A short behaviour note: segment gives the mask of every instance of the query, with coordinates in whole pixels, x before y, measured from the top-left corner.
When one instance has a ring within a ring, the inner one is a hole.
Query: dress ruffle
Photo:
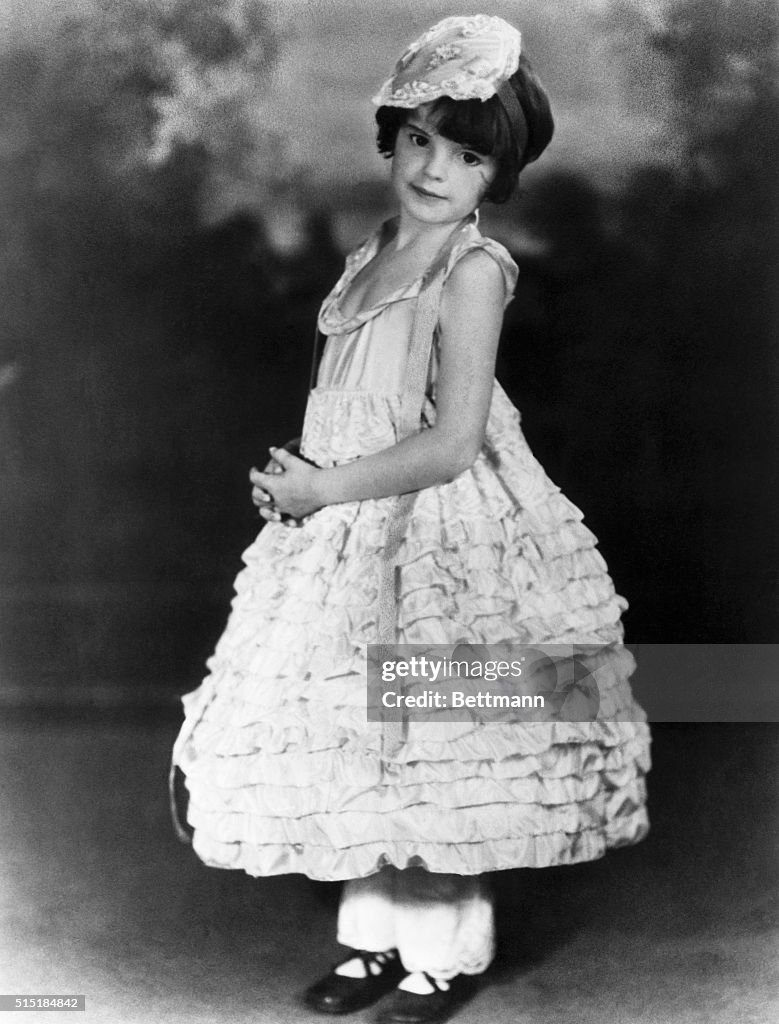
[[[229,623],[209,663],[210,675],[201,688],[185,698],[187,720],[198,725],[176,753],[189,783],[196,850],[206,863],[260,875],[298,871],[320,879],[353,878],[372,873],[386,863],[469,874],[509,867],[571,863],[601,856],[607,847],[636,842],[647,830],[644,775],[649,768],[648,729],[629,689],[633,658],[621,644],[624,599],[616,595],[604,561],[579,509],[548,479],[522,438],[516,411],[496,383],[488,429],[489,444],[471,468],[450,483],[419,492],[399,555],[399,643],[591,643],[617,645],[599,681],[603,722],[411,723],[405,744],[390,758],[382,750],[380,724],[366,721],[366,646],[376,638],[380,560],[392,498],[332,505],[309,517],[299,530],[269,523],[245,553]],[[314,391],[305,422],[302,450],[321,464],[332,465],[387,446],[400,396],[347,393],[325,388]]]
[[[269,522],[244,554],[228,624],[208,664],[209,675],[198,689],[184,697],[185,719],[173,756],[187,778],[194,849],[207,864],[262,875],[297,872],[325,881],[366,876],[389,864],[465,875],[513,867],[567,864],[598,858],[609,848],[637,842],[647,833],[645,776],[650,767],[650,736],[643,711],[634,702],[629,683],[635,662],[623,643],[621,616],[628,604],[618,595],[580,510],[549,480],[522,436],[518,411],[495,383],[484,449],[472,466],[449,483],[419,491],[396,560],[398,644],[594,644],[603,650],[597,669],[600,715],[592,722],[489,720],[411,722],[398,748],[384,749],[381,723],[367,721],[366,647],[376,642],[386,527],[398,499],[373,499],[324,507],[295,529]],[[337,380],[320,380],[307,405],[301,452],[322,467],[336,466],[395,444],[401,395],[340,387]],[[503,248],[469,233],[449,264],[480,241],[504,266],[508,282],[517,269]],[[351,258],[331,297],[340,293],[371,253],[369,242]],[[421,427],[435,424],[435,406],[428,400]]]

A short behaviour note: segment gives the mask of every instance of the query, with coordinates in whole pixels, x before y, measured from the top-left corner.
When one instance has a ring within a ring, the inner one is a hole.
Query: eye
[[[469,166],[479,166],[483,161],[479,155],[470,151],[464,151],[461,155],[464,162]]]
[[[421,134],[413,131],[409,131],[409,137],[413,145],[420,147],[423,147],[427,145],[429,140],[428,140],[427,136]]]

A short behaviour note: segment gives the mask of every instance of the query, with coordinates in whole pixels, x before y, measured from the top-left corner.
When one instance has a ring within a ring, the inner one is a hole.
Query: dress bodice
[[[401,400],[405,387],[406,359],[417,303],[424,277],[420,276],[397,289],[380,301],[346,317],[341,312],[340,301],[359,271],[376,255],[381,244],[382,232],[381,226],[347,257],[344,272],[322,304],[317,326],[326,339],[314,389],[309,397],[302,442],[304,454],[321,466],[332,465],[381,450],[397,442],[396,428]],[[475,223],[469,222],[462,227],[448,257],[445,277],[465,253],[482,248],[495,259],[504,274],[506,305],[511,300],[518,273],[516,265],[505,248],[494,240],[481,235]],[[434,397],[439,355],[437,332],[434,336],[428,380],[430,397]],[[434,410],[428,404],[428,419],[434,418]]]

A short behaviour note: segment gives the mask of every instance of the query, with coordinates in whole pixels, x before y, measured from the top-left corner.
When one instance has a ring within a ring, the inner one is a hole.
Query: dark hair
[[[526,165],[539,157],[552,138],[554,123],[548,97],[525,55],[521,55],[518,69],[508,81],[524,113],[528,131],[527,141],[521,153],[511,123],[503,105],[496,95],[487,99],[455,100],[443,96],[433,103],[432,113],[437,129],[444,137],[484,155],[495,158],[497,165],[496,175],[484,198],[495,203],[505,203],[515,190],[520,172]],[[393,156],[398,132],[409,116],[410,109],[382,105],[376,112],[378,150],[386,158]]]

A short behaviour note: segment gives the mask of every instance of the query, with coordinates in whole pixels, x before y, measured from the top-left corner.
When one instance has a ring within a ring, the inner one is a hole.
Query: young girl
[[[468,991],[468,978],[486,971],[495,951],[492,900],[483,875],[501,869],[568,864],[600,857],[607,848],[637,842],[647,833],[644,776],[649,767],[649,736],[644,714],[632,700],[628,679],[635,663],[622,645],[621,611],[625,610],[579,511],[545,475],[523,439],[517,412],[493,377],[501,321],[518,272],[506,249],[477,230],[478,205],[509,198],[521,168],[541,154],[554,129],[547,97],[520,49],[520,33],[497,17],[446,18],[409,47],[377,97],[378,149],[391,159],[398,214],[357,247],[320,311],[320,351],[300,442],[275,450],[264,472],[252,470],[253,498],[267,524],[245,554],[230,617],[201,687],[184,698],[186,720],[174,749],[174,762],[186,775],[194,849],[207,864],[265,876],[296,871],[321,880],[345,880],[338,919],[338,942],[352,948],[338,966],[305,994],[308,1006],[328,1014],[358,1010],[395,989],[378,1019],[385,1022],[443,1021]],[[610,653],[599,662],[600,712],[596,721],[473,721],[441,734],[414,722],[397,729],[366,719],[366,649],[370,644],[596,644]]]

